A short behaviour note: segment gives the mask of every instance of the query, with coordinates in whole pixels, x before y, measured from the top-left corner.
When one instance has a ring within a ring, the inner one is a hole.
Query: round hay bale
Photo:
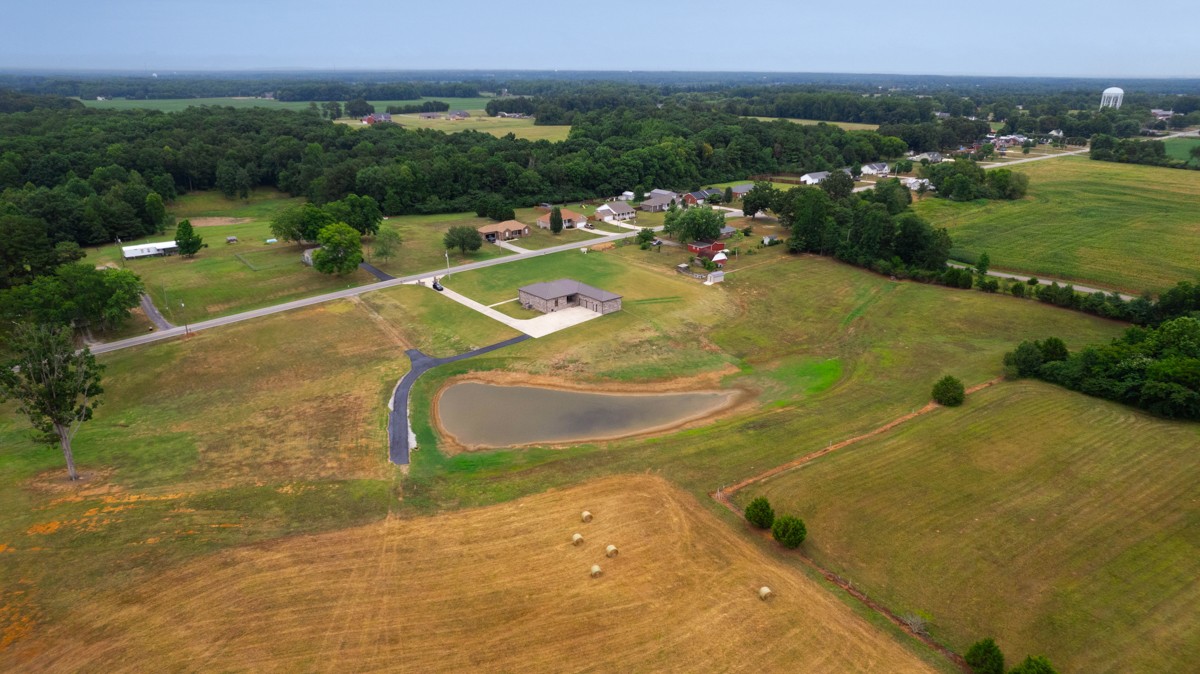
[[[581,515],[582,522],[587,523],[592,521],[592,515],[590,511],[584,510]]]
[[[618,556],[618,548],[614,545],[611,544],[606,547],[606,556],[610,558]]]
[[[602,571],[600,565],[593,565],[590,570],[590,576],[593,578],[597,578],[602,575]]]
[[[581,545],[584,541],[583,536],[579,533],[575,533],[572,537],[572,544],[576,546]]]
[[[758,592],[759,598],[764,601],[765,601],[772,597],[773,594],[770,588],[766,586],[762,586]]]

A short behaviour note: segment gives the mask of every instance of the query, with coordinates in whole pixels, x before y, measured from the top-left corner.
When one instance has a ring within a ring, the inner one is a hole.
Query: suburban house
[[[744,197],[747,193],[753,189],[753,184],[748,183],[746,184],[736,185],[731,188],[734,198],[737,199]]]
[[[723,195],[723,190],[719,190],[714,188],[710,188],[689,193],[683,195],[682,199],[685,204],[689,206],[703,205],[706,200],[714,196],[719,196]]]
[[[672,191],[660,189],[652,189],[646,196],[647,198],[660,197],[666,197],[670,200],[678,200],[679,194]]]
[[[609,314],[620,310],[622,296],[570,279],[561,279],[553,281],[537,283],[519,288],[519,302],[523,307],[544,313],[548,313],[576,306],[591,310],[601,314]]]
[[[641,202],[639,208],[644,211],[651,212],[659,212],[668,210],[674,199],[667,196],[653,196]]]
[[[927,179],[911,177],[906,177],[901,179],[902,184],[910,189],[910,190],[915,191],[919,190],[923,186],[927,190],[932,190],[933,188],[929,180]]]
[[[491,223],[478,227],[477,230],[483,237],[487,241],[491,243],[519,238],[529,235],[530,231],[528,226],[516,220],[508,220],[503,222]]]
[[[829,174],[828,170],[819,172],[808,173],[801,176],[800,181],[806,185],[816,185],[823,181]]]
[[[723,239],[730,238],[739,231],[738,229],[728,225],[721,227],[720,234],[720,238]]]
[[[885,163],[871,163],[863,165],[861,169],[862,175],[885,176],[889,175],[889,166]]]
[[[943,155],[938,152],[928,152],[915,155],[910,159],[915,162],[921,162],[926,160],[930,163],[940,163],[943,159]]]
[[[562,208],[560,210],[564,229],[568,229],[582,227],[587,223],[587,217],[581,214]],[[540,228],[549,229],[551,213],[547,212],[538,218],[537,224]]]
[[[632,201],[635,196],[634,192],[630,191],[625,191],[616,199],[622,201]]]
[[[148,243],[121,247],[124,259],[131,259],[155,256],[162,256],[174,254],[178,252],[178,246],[175,241],[166,241],[155,243]]]
[[[687,245],[689,252],[695,254],[714,253],[725,249],[725,244],[721,242],[694,241]]]
[[[608,221],[611,220],[624,221],[636,218],[636,211],[624,201],[614,201],[602,205],[597,208],[595,212],[595,217],[599,219]]]

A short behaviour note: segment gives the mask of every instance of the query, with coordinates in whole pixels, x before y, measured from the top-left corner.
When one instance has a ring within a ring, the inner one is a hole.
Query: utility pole
[[[186,313],[185,309],[185,305],[183,301],[180,302],[181,310],[181,314],[183,315],[185,323],[185,339],[190,335],[190,331]]]
[[[446,276],[449,277],[450,275],[450,265],[448,255],[448,250],[444,252],[446,258],[447,268],[447,272]]]

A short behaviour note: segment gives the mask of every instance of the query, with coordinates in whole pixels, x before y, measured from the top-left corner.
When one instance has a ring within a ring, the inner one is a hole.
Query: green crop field
[[[933,632],[961,652],[975,640],[992,635],[1012,659],[1043,652],[1064,672],[1173,672],[1200,652],[1200,618],[1194,608],[1200,600],[1200,455],[1200,425],[1167,421],[1039,382],[1023,381],[1001,384],[972,395],[961,409],[940,409],[880,437],[850,447],[746,489],[737,496],[742,503],[765,494],[777,510],[801,515],[809,529],[804,552],[899,612],[927,613]]]
[[[1200,172],[1094,161],[1080,157],[1066,157],[1014,166],[1030,178],[1029,196],[1019,201],[983,201],[956,203],[941,199],[923,199],[913,208],[936,226],[948,228],[954,241],[953,256],[972,262],[981,252],[988,252],[993,268],[1016,271],[1138,293],[1144,290],[1161,291],[1180,281],[1200,279]]]
[[[794,123],[806,125],[827,124],[840,127],[847,130],[875,130],[879,128],[878,124],[847,122],[834,122],[808,119],[786,118],[781,118],[754,116],[753,119],[757,119],[765,122],[771,122],[779,120],[784,120]]]
[[[571,126],[559,125],[536,125],[535,120],[530,118],[518,119],[489,117],[481,110],[472,110],[470,118],[459,120],[439,119],[423,119],[414,114],[393,116],[393,121],[408,128],[424,128],[437,130],[449,133],[471,130],[487,133],[500,137],[511,133],[517,137],[530,140],[548,140],[554,142],[565,140],[569,135]],[[357,125],[357,120],[340,120]]]
[[[1200,164],[1190,153],[1193,148],[1200,146],[1200,138],[1174,138],[1163,141],[1165,146],[1167,155],[1173,159],[1186,162],[1194,166]]]
[[[247,97],[226,97],[221,98],[149,99],[114,99],[102,101],[90,100],[81,100],[86,107],[101,109],[153,109],[168,112],[173,112],[196,106],[216,106],[242,108],[252,107],[291,110],[304,110],[310,108],[310,102],[287,102],[261,98]],[[384,112],[388,106],[400,106],[416,104],[423,101],[436,100],[449,104],[452,110],[462,109],[473,111],[482,111],[490,98],[485,97],[467,98],[441,98],[431,97],[418,100],[394,101],[368,101],[380,112]]]

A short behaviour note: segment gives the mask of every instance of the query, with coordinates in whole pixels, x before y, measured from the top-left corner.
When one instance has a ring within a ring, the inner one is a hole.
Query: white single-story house
[[[680,195],[672,191],[660,189],[653,189],[646,195],[647,199],[655,197],[665,197],[669,200],[673,200],[678,201]]]
[[[940,163],[943,159],[943,155],[938,152],[927,152],[925,153],[918,154],[911,157],[912,161],[919,163],[927,159],[929,163]]]
[[[927,190],[934,190],[929,180],[921,178],[910,177],[901,178],[901,183],[912,191],[916,191],[923,187]]]
[[[597,218],[608,221],[613,220],[624,221],[636,218],[636,211],[624,201],[614,201],[602,205],[597,208],[594,215]]]
[[[635,198],[635,193],[629,190],[622,192],[622,194],[616,199],[622,201],[631,201]]]
[[[166,242],[148,243],[121,247],[124,259],[131,259],[154,256],[162,256],[176,254],[178,251],[178,246],[175,241],[164,241]]]
[[[863,165],[861,170],[863,175],[886,176],[889,174],[889,166],[885,163],[871,163]]]
[[[560,208],[560,212],[564,229],[580,228],[587,224],[587,217],[583,215],[564,208]],[[537,219],[537,225],[541,228],[546,229],[550,228],[550,212],[544,214]]]
[[[670,197],[661,195],[648,198],[640,203],[639,209],[649,212],[658,212],[667,211],[674,199]]]
[[[800,181],[806,185],[816,185],[823,181],[830,173],[827,171],[808,173],[801,176]]]

